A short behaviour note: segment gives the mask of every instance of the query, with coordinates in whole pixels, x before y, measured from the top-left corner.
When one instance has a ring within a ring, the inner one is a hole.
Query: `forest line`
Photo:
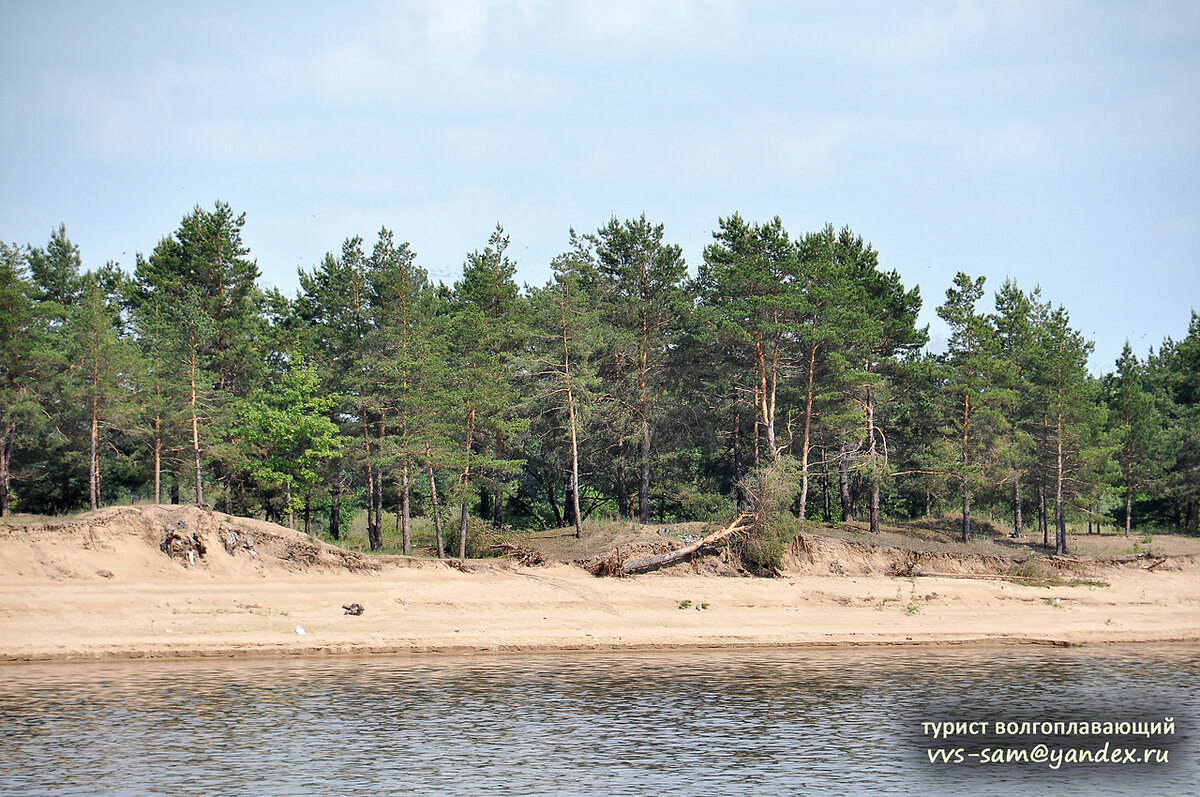
[[[720,220],[693,278],[662,227],[642,218],[610,221],[591,234],[571,233],[546,285],[520,287],[502,228],[467,258],[455,284],[433,283],[410,247],[384,227],[370,243],[355,235],[300,276],[296,296],[260,288],[258,267],[241,240],[245,217],[219,201],[210,211],[198,206],[127,273],[112,263],[88,270],[62,226],[41,246],[0,243],[0,512],[59,513],[133,500],[207,503],[232,514],[292,520],[337,539],[348,515],[366,509],[370,545],[382,548],[384,516],[397,515],[405,552],[412,552],[411,518],[424,515],[435,521],[437,555],[466,555],[469,523],[526,528],[574,526],[595,515],[665,522],[733,516],[760,469],[778,462],[790,476],[790,511],[802,520],[900,519],[949,510],[959,513],[963,540],[980,510],[1002,514],[1017,531],[1034,524],[1063,553],[1067,518],[1196,529],[1200,526],[1200,316],[1193,312],[1187,335],[1139,358],[1128,344],[1112,370],[1097,379],[1086,370],[1091,347],[1061,304],[1008,280],[988,299],[984,278],[958,274],[936,311],[951,330],[946,353],[931,355],[917,319],[923,299],[853,230],[828,226],[793,237],[778,219],[753,223],[736,214]]]

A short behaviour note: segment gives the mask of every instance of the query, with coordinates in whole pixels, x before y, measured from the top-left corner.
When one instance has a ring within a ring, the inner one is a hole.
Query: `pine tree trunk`
[[[1125,527],[1124,534],[1126,538],[1130,535],[1131,527],[1132,501],[1132,487],[1127,487],[1126,493],[1125,516]]]
[[[307,536],[312,534],[311,511],[311,493],[307,492],[306,491],[304,499],[304,507],[303,511],[304,523],[304,532]]]
[[[1063,488],[1064,476],[1063,441],[1063,416],[1060,411],[1057,417],[1056,430],[1056,508],[1055,513],[1056,535],[1056,554],[1063,555],[1067,554],[1065,523],[1065,512]],[[1062,401],[1060,388],[1059,397],[1060,406]]]
[[[1049,521],[1047,509],[1047,499],[1045,485],[1043,482],[1039,482],[1038,488],[1039,506],[1039,524],[1040,530],[1043,536],[1043,548],[1049,548],[1048,535]]]
[[[740,411],[735,409],[733,418],[732,435],[732,450],[734,485],[734,492],[736,507],[739,512],[744,508],[745,498],[743,490],[744,467],[742,459],[741,432],[741,418]]]
[[[574,526],[576,522],[575,508],[571,498],[572,494],[571,487],[571,478],[568,473],[563,486],[564,492],[564,510],[563,517],[564,525],[570,526]]]
[[[863,479],[860,473],[855,473],[850,478],[850,514],[851,520],[858,520],[858,515],[857,513],[862,492],[863,484]]]
[[[468,516],[469,502],[464,499],[461,504],[461,509],[459,531],[459,537],[458,558],[466,558],[467,533],[468,525]]]
[[[475,413],[475,408],[471,407],[468,411],[464,448],[465,465],[461,478],[462,497],[459,530],[459,558],[465,558],[466,552],[467,524],[469,508],[468,491],[471,474],[471,447],[473,442]]]
[[[962,512],[961,541],[965,543],[969,542],[970,536],[971,504],[971,493],[967,479],[964,477],[962,481]]]
[[[879,468],[876,459],[877,454],[876,437],[876,431],[874,423],[874,404],[872,392],[868,389],[866,393],[867,412],[866,413],[869,448],[868,452],[870,465],[869,480],[871,489],[869,513],[869,532],[879,534],[880,498],[880,485]]]
[[[798,517],[802,521],[806,519],[806,511],[809,489],[809,462],[811,421],[813,412],[814,392],[815,363],[818,346],[815,340],[811,343],[808,368],[806,397],[802,443],[802,453],[801,462],[802,478]]]
[[[828,465],[827,448],[821,447],[822,467],[822,475],[823,521],[826,523],[832,523],[831,502],[831,483]]]
[[[618,512],[621,519],[630,520],[632,516],[630,501],[625,478],[624,457],[624,438],[622,434],[618,440],[615,477],[617,494]]]
[[[557,486],[554,480],[543,478],[539,475],[538,480],[546,490],[547,500],[550,505],[553,515],[555,527],[560,528],[567,524],[564,512],[559,506],[556,492]],[[564,502],[568,499],[564,496]]]
[[[375,530],[377,526],[375,515],[374,486],[374,476],[371,464],[368,460],[366,467],[367,467],[366,517],[366,529],[370,548],[375,551],[374,540],[376,536]]]
[[[411,521],[411,507],[410,502],[411,488],[408,463],[402,467],[401,512],[402,525],[401,529],[403,552],[407,557],[412,554]]]
[[[571,449],[572,460],[571,489],[572,511],[577,539],[582,538],[582,521],[579,502],[579,465],[577,431],[577,427],[573,397],[573,393],[568,382],[567,390],[568,412],[570,427]]]
[[[970,504],[971,494],[969,480],[969,435],[971,406],[968,393],[964,392],[962,430],[962,462],[963,466],[962,487],[962,516],[961,539],[964,543],[968,542],[970,537]]]
[[[171,477],[171,482],[170,499],[172,505],[179,505],[181,501],[180,485],[179,480],[179,475],[175,470],[170,473]]]
[[[926,519],[930,519],[932,516],[932,492],[926,489],[924,493],[925,499],[925,506],[924,515]]]
[[[196,502],[199,506],[204,504],[201,454],[199,438],[198,423],[196,374],[197,364],[196,359],[197,353],[193,347],[191,359],[190,392],[191,422],[195,472],[195,484]]]
[[[431,505],[435,528],[435,535],[437,555],[439,559],[446,559],[444,543],[443,530],[437,496],[433,467],[430,461],[427,468],[429,483],[431,494]],[[428,443],[426,446],[427,461],[431,453]]]
[[[773,413],[774,395],[773,385],[768,385],[767,367],[762,342],[758,340],[756,347],[759,371],[759,419],[765,432],[767,446],[773,459],[777,456]]]
[[[98,411],[96,397],[94,393],[91,408],[90,441],[89,472],[89,494],[91,509],[95,510],[99,508],[99,480],[98,457]]]
[[[848,444],[843,440],[840,445],[838,465],[838,475],[841,504],[841,517],[843,522],[853,519],[853,510],[850,493],[848,465]]]
[[[651,445],[649,424],[647,419],[643,417],[640,445],[639,511],[639,518],[641,523],[646,524],[650,522],[650,451]]]
[[[1022,503],[1021,484],[1019,474],[1014,480],[1014,536],[1017,537],[1021,536],[1023,532]]]
[[[492,513],[492,505],[493,495],[490,487],[485,483],[481,483],[479,487],[480,513],[481,518],[489,521]]]
[[[341,539],[340,528],[341,492],[341,484],[335,481],[331,488],[331,502],[329,528],[330,537],[335,541]]]
[[[880,530],[880,486],[876,483],[872,488],[870,508],[869,529],[871,533],[879,534]]]
[[[497,484],[492,505],[491,522],[493,528],[500,529],[503,524],[503,505],[504,493],[502,485]],[[504,456],[504,441],[502,431],[498,430],[496,434],[496,459],[503,460]]]
[[[160,414],[156,413],[154,424],[154,502],[156,505],[161,504],[161,484],[162,462],[161,418]]]
[[[286,495],[288,518],[288,525],[289,529],[295,530],[292,485],[290,479],[286,486]]]
[[[12,499],[11,490],[11,461],[15,437],[16,423],[11,421],[5,424],[4,432],[0,437],[0,517],[10,516]]]

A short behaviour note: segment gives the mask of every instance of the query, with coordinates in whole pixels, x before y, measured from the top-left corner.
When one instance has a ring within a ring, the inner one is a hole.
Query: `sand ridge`
[[[889,575],[900,555],[808,535],[794,548],[788,570],[779,579],[702,575],[689,565],[627,579],[596,578],[581,568],[564,564],[528,568],[502,559],[451,563],[394,556],[374,557],[340,550],[279,526],[193,507],[112,507],[65,521],[0,527],[0,661],[84,659],[651,649],[683,647],[908,645],[913,644],[1097,644],[1113,642],[1200,642],[1200,565],[1194,556],[1175,557],[1150,571],[1144,561],[1082,562],[1071,566],[1106,584],[1041,587],[1003,580]],[[206,550],[201,558],[162,551],[162,540],[172,534],[196,536]],[[950,572],[955,562],[911,553],[929,571]],[[363,616],[348,616],[342,607],[352,602],[365,606]],[[963,564],[995,573],[1004,562]]]

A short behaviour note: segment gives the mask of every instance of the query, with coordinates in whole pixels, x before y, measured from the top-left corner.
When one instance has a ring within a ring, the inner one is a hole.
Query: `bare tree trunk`
[[[439,559],[446,559],[443,534],[443,530],[438,502],[433,466],[431,460],[430,447],[427,442],[426,447],[427,468],[431,497],[431,503],[435,529],[435,535],[437,555]]]
[[[196,383],[197,373],[197,350],[193,347],[191,354],[190,387],[190,396],[191,418],[193,451],[194,455],[196,504],[204,505],[201,453],[198,428],[197,391]]]
[[[468,525],[468,501],[464,499],[461,504],[461,510],[459,530],[459,537],[458,558],[466,558],[467,531]]]
[[[742,454],[741,435],[741,412],[735,406],[732,430],[732,447],[734,490],[736,508],[740,511],[744,508],[745,498],[743,485],[744,473],[744,466]]]
[[[161,503],[161,484],[162,462],[161,416],[159,413],[156,413],[154,423],[154,503],[157,505]]]
[[[649,424],[647,419],[643,418],[640,444],[639,493],[639,518],[641,523],[645,524],[650,522],[650,452],[651,445]]]
[[[471,472],[471,447],[473,442],[475,413],[475,408],[471,406],[468,410],[464,449],[465,466],[461,478],[462,491],[461,510],[459,529],[459,558],[465,558],[466,554],[467,524],[469,507],[468,490]]]
[[[504,491],[502,485],[497,484],[492,504],[491,521],[493,527],[497,529],[501,528],[503,524],[503,509]],[[504,451],[504,442],[502,430],[497,430],[496,437],[496,459],[502,460]]]
[[[330,535],[333,540],[340,540],[340,521],[341,499],[341,485],[339,481],[335,479],[331,487],[331,501],[329,531]]]
[[[306,492],[304,498],[304,507],[303,511],[304,525],[304,532],[307,536],[312,534],[311,513],[311,493]]]
[[[1014,480],[1014,536],[1020,536],[1023,532],[1022,505],[1021,482],[1019,473]]]
[[[624,463],[625,457],[625,450],[624,435],[618,438],[616,466],[616,483],[618,510],[620,518],[628,520],[632,519],[632,509],[630,505],[630,498],[626,484]]]
[[[776,442],[774,423],[774,379],[769,385],[765,356],[762,341],[757,341],[756,346],[759,374],[759,385],[758,389],[759,403],[759,419],[765,431],[767,446],[771,453],[772,458],[777,457]]]
[[[292,487],[290,479],[286,484],[286,496],[288,516],[288,527],[293,530],[295,529]]]
[[[91,510],[99,509],[99,479],[98,456],[98,410],[96,396],[93,392],[91,411],[89,471],[89,494]]]
[[[1132,486],[1128,486],[1126,492],[1125,517],[1125,527],[1124,534],[1126,538],[1130,535],[1131,527],[1132,503]]]
[[[827,448],[821,447],[822,469],[822,483],[823,521],[826,523],[832,523],[831,494],[831,483],[828,465]]]
[[[11,513],[11,459],[13,451],[15,436],[16,423],[11,421],[5,424],[4,432],[0,437],[0,517],[8,517]]]
[[[969,541],[970,535],[970,504],[971,494],[969,480],[969,429],[971,408],[968,394],[964,392],[962,431],[962,461],[963,465],[962,486],[963,501],[962,506],[962,517],[961,540],[965,543]]]
[[[1065,509],[1063,488],[1064,474],[1063,449],[1062,443],[1063,429],[1063,420],[1060,412],[1057,419],[1056,472],[1056,506],[1055,515],[1056,537],[1056,554],[1063,555],[1067,554],[1065,523]]]
[[[815,363],[818,345],[815,339],[811,342],[808,368],[806,398],[802,442],[802,454],[801,458],[802,480],[799,507],[799,520],[805,520],[809,488],[809,471],[810,433],[813,410],[814,392]]]
[[[403,552],[406,556],[412,554],[411,524],[411,511],[410,502],[411,488],[408,463],[402,467],[401,500],[401,515],[402,525],[401,529]]]
[[[843,522],[853,520],[853,508],[850,495],[848,465],[848,444],[843,440],[840,445],[839,451],[838,472],[839,488],[841,503],[841,514]]]
[[[880,500],[880,470],[877,461],[876,428],[874,424],[874,411],[875,407],[872,392],[868,388],[866,392],[868,444],[869,448],[868,453],[870,465],[869,478],[871,489],[869,515],[869,532],[879,534]]]
[[[1039,529],[1043,536],[1043,546],[1049,548],[1048,535],[1049,524],[1048,519],[1046,490],[1044,482],[1039,481],[1038,488],[1039,510]]]
[[[961,541],[965,543],[969,542],[970,536],[971,504],[971,492],[968,481],[965,474],[962,480],[962,510],[961,533]]]
[[[582,538],[582,520],[579,503],[579,464],[576,417],[572,392],[568,381],[567,391],[571,444],[572,463],[571,486],[572,511],[576,533],[576,538]]]

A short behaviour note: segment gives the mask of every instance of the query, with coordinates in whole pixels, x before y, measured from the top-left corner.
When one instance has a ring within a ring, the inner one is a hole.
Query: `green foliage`
[[[457,526],[461,551],[484,552],[487,526],[579,526],[589,515],[674,521],[750,510],[759,520],[738,551],[749,568],[778,568],[803,516],[852,521],[869,509],[873,529],[884,514],[913,516],[961,500],[966,534],[973,501],[981,511],[1014,508],[1022,487],[1027,517],[1040,512],[1039,493],[1056,526],[1111,511],[1141,522],[1200,528],[1200,318],[1194,316],[1187,335],[1139,358],[1127,346],[1113,373],[1098,381],[1086,371],[1090,346],[1060,307],[1007,281],[996,294],[994,314],[983,308],[984,280],[959,274],[938,311],[952,331],[945,357],[921,353],[927,333],[915,325],[921,300],[859,235],[830,225],[793,239],[778,218],[754,224],[735,214],[720,221],[694,281],[688,282],[681,250],[644,217],[610,221],[591,235],[572,236],[545,286],[519,289],[508,237],[499,225],[453,285],[433,284],[412,249],[384,227],[368,251],[358,235],[302,273],[296,298],[258,287],[258,269],[242,239],[245,216],[218,202],[210,210],[197,207],[126,276],[113,264],[89,270],[61,225],[41,247],[0,244],[0,507],[64,512],[88,503],[139,498],[210,499],[230,512],[278,515],[285,495],[327,515],[330,533],[364,508],[370,547],[382,548],[384,523],[399,514],[404,550],[437,519]]]
[[[799,464],[791,457],[781,457],[754,470],[746,480],[745,491],[749,499],[749,509],[754,519],[749,532],[737,540],[737,552],[743,564],[753,571],[775,571],[782,568],[785,555],[797,534],[803,530],[803,523],[792,514],[791,507],[795,498]]]
[[[255,394],[244,403],[239,430],[242,443],[246,444],[250,470],[259,481],[268,486],[286,488],[290,494],[294,488],[305,494],[313,488],[321,477],[321,464],[339,455],[343,444],[338,427],[327,416],[334,402],[331,398],[319,395],[319,379],[315,368],[299,357],[290,363],[278,386]]]

